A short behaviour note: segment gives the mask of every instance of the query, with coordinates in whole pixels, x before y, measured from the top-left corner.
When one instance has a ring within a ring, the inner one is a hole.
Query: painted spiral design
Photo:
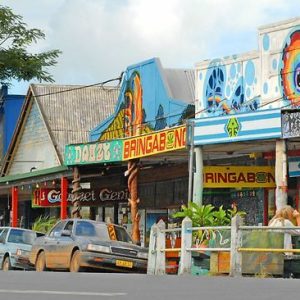
[[[72,208],[71,215],[72,213],[72,218],[81,218],[81,214],[80,212],[81,208],[80,203],[80,197],[79,193],[82,189],[81,185],[80,184],[80,177],[78,176],[74,176],[74,178],[72,182],[73,187],[72,192],[73,197],[72,198]]]
[[[286,45],[283,51],[283,55],[282,59],[283,63],[283,66],[281,70],[281,76],[284,96],[291,101],[293,105],[299,106],[300,102],[300,29],[292,33],[287,41]]]

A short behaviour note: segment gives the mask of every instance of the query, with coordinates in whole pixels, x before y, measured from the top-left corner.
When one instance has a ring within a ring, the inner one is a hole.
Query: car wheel
[[[39,253],[37,258],[36,261],[35,268],[37,272],[41,272],[46,271],[46,262],[45,255],[44,251],[43,251]]]
[[[70,272],[80,272],[82,269],[80,265],[80,252],[81,251],[77,250],[73,253],[70,263]]]
[[[3,262],[2,270],[4,271],[8,271],[13,269],[12,268],[10,261],[9,256],[6,256]]]

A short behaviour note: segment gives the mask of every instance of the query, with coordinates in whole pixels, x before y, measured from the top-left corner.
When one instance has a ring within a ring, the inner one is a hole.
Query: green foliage
[[[217,210],[213,205],[209,204],[200,206],[193,202],[189,202],[187,206],[183,205],[182,207],[182,211],[178,212],[173,215],[174,218],[182,218],[189,217],[192,221],[192,227],[213,226],[223,226],[230,225],[232,216],[233,217],[236,215],[245,216],[246,213],[241,211],[237,211],[236,207],[229,209],[225,210],[222,205]]]
[[[14,14],[10,8],[0,5],[0,82],[7,84],[12,79],[29,81],[27,80],[36,79],[39,81],[53,82],[54,81],[52,77],[45,69],[45,67],[54,66],[57,62],[56,60],[61,52],[58,50],[53,50],[35,54],[28,52],[27,48],[41,39],[45,38],[44,33],[40,30],[35,28],[31,29],[27,28],[27,24],[22,21],[23,19],[21,16]]]
[[[55,225],[58,220],[56,217],[42,216],[41,216],[37,218],[32,226],[32,230],[38,231],[39,232],[46,233]]]
[[[182,207],[182,211],[176,213],[171,217],[178,218],[182,218],[189,217],[192,221],[192,227],[219,226],[227,226],[231,224],[231,218],[238,214],[243,217],[246,213],[241,211],[237,211],[237,208],[229,209],[225,210],[221,205],[217,210],[212,204],[204,205],[200,206],[193,202],[189,202],[187,206],[183,205]],[[194,241],[199,244],[203,243],[207,244],[211,236],[216,235],[212,230],[199,230],[193,232]]]

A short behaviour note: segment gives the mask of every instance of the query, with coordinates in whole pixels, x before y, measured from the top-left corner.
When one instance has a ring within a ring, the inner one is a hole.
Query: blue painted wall
[[[5,155],[8,148],[14,132],[20,113],[25,97],[24,95],[12,95],[8,94],[8,89],[6,86],[2,86],[0,94],[2,96],[1,111],[1,118],[2,126],[3,133],[1,142],[3,151],[2,155]]]
[[[155,58],[128,67],[125,72],[123,79],[117,104],[113,115],[108,118],[91,131],[90,136],[90,141],[103,140],[108,140],[138,135],[164,129],[164,128],[179,125],[188,113],[189,105],[181,99],[175,99],[170,96],[167,84],[164,78],[164,69],[161,67],[159,59]]]

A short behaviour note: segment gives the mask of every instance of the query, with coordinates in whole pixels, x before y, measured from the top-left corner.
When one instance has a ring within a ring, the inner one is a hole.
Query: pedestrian
[[[275,216],[270,220],[269,225],[271,227],[289,227],[300,226],[300,213],[295,209],[293,209],[290,205],[286,205],[281,208],[277,210]],[[291,229],[287,230],[284,230],[284,249],[292,249],[292,240],[291,235],[300,235],[300,229]],[[293,253],[287,252],[286,252],[287,255]]]

